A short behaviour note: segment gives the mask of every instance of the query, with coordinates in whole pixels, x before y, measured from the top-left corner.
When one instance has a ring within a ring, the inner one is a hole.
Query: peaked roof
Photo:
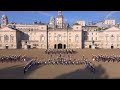
[[[114,26],[112,27],[107,29],[104,31],[109,31],[107,32],[112,31],[114,32],[115,31],[120,31],[120,29]]]
[[[0,29],[0,31],[15,31],[17,30],[7,27]]]

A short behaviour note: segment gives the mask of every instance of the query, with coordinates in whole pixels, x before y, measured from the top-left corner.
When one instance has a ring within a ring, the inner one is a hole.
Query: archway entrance
[[[62,44],[58,44],[58,49],[62,49]]]
[[[93,46],[89,45],[89,49],[90,48]]]
[[[54,48],[55,50],[57,48],[55,43]]]
[[[115,46],[111,46],[111,49],[115,48],[113,47]]]
[[[28,49],[32,48],[31,47],[31,45],[28,45]]]
[[[66,44],[64,44],[64,49],[66,49]]]
[[[8,49],[8,46],[6,46],[6,49]]]

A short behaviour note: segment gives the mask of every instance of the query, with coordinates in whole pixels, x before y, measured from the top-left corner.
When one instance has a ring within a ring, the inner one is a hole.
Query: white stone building
[[[21,49],[27,48],[50,49],[48,48],[57,49],[65,49],[70,48],[74,49],[91,48],[103,48],[105,49],[110,48],[108,49],[115,48],[120,48],[120,31],[119,27],[115,26],[115,20],[107,20],[102,24],[107,25],[110,24],[110,26],[108,27],[103,28],[104,26],[96,24],[92,25],[86,25],[85,21],[79,21],[71,26],[69,24],[65,23],[64,22],[64,18],[62,14],[62,11],[58,11],[58,15],[57,18],[51,17],[50,20],[49,24],[45,24],[40,22],[35,22],[32,24],[23,24],[9,23],[8,20],[7,16],[3,15],[1,20],[0,37],[0,49],[12,49],[23,48]]]

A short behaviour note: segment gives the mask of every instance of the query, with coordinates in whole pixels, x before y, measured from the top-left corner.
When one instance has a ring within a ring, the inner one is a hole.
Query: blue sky
[[[91,21],[95,22],[100,21],[106,18],[112,18],[116,19],[117,23],[119,23],[120,21],[120,11],[64,11],[62,12],[65,19],[65,22],[70,23],[70,24],[73,23],[78,20],[85,20],[87,22],[93,22]],[[58,13],[58,11],[0,11],[0,19],[3,14],[4,14],[8,16],[9,21],[13,21],[17,23],[32,23],[34,21],[41,21],[47,23],[48,23],[50,19],[50,15],[51,16],[57,17]]]

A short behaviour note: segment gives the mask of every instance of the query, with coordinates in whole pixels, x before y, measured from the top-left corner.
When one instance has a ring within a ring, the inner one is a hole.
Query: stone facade
[[[120,48],[120,31],[119,27],[115,26],[115,21],[113,20],[107,20],[106,19],[105,24],[112,24],[111,27],[103,29],[96,25],[86,25],[85,21],[78,21],[75,24],[71,25],[64,23],[64,18],[62,14],[62,11],[59,11],[56,19],[53,17],[50,18],[50,22],[49,24],[45,24],[40,22],[35,22],[32,24],[26,25],[28,24],[20,24],[12,23],[8,23],[8,19],[7,16],[3,15],[1,20],[0,37],[0,49],[15,49],[19,48],[26,49],[30,48],[47,49],[65,49],[70,48],[74,49],[91,48],[102,48],[107,49],[116,48]]]

